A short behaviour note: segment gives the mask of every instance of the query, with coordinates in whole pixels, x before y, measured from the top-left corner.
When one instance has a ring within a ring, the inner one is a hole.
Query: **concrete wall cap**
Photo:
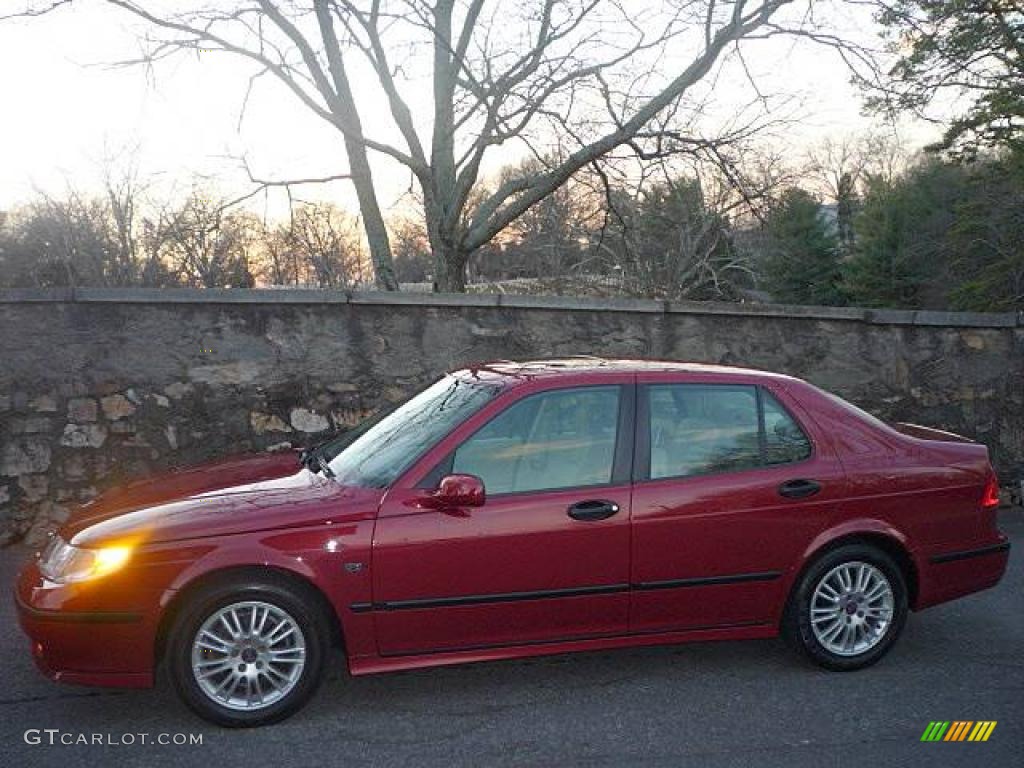
[[[287,288],[275,289],[117,288],[0,288],[0,304],[74,303],[78,304],[264,304],[269,306],[288,304],[349,304],[389,306],[469,307],[561,311],[616,312],[658,314],[724,315],[736,317],[827,320],[857,322],[879,325],[903,325],[992,328],[1024,327],[1024,312],[987,313],[869,308],[658,300],[650,299],[518,295],[493,293],[448,294]]]

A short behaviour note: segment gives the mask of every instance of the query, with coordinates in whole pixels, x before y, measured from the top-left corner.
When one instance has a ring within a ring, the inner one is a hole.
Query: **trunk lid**
[[[904,435],[922,440],[944,442],[976,444],[976,441],[961,435],[951,432],[909,423],[901,422],[890,423],[892,428]]]

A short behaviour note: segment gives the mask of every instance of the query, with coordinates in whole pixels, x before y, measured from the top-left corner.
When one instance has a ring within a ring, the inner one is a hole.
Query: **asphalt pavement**
[[[479,766],[814,766],[1024,766],[1024,514],[1019,507],[1001,514],[1001,524],[1014,543],[1008,574],[997,588],[911,616],[905,635],[890,654],[875,667],[855,673],[830,673],[809,665],[778,641],[707,643],[507,661],[350,679],[343,671],[340,657],[310,706],[284,723],[263,729],[234,731],[207,726],[177,701],[166,679],[153,691],[119,691],[65,686],[47,681],[34,669],[26,640],[17,626],[10,591],[18,566],[31,554],[25,549],[0,550],[0,651],[3,675],[0,691],[0,766],[175,766]],[[933,720],[994,720],[998,723],[987,743],[921,743],[922,731]],[[98,738],[111,744],[80,743]]]

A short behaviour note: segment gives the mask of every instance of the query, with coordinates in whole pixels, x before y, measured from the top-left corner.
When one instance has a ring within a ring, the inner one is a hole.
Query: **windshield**
[[[484,383],[448,375],[378,420],[340,450],[328,463],[331,473],[342,484],[366,487],[387,487],[421,455],[456,426],[478,410],[501,391],[501,386],[491,383]]]

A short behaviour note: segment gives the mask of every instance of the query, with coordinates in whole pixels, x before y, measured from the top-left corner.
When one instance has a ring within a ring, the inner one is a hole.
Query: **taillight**
[[[998,479],[994,471],[990,467],[988,474],[985,487],[982,498],[982,507],[985,509],[996,509],[1000,504]]]

